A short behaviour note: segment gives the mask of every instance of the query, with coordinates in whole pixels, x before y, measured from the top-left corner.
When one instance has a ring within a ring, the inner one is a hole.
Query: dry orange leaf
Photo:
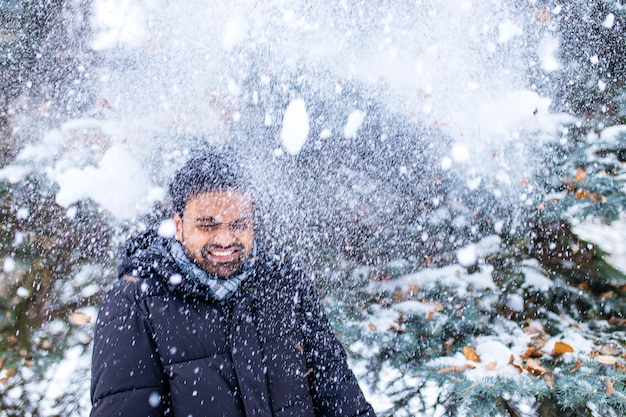
[[[463,349],[463,352],[467,361],[468,360],[475,362],[480,362],[480,358],[473,347],[469,346],[465,346]]]
[[[587,174],[585,168],[581,167],[579,167],[576,172],[574,179],[577,182],[581,182],[584,180],[585,180]]]
[[[395,290],[391,297],[392,301],[397,303],[398,302],[406,301],[407,299],[406,295],[405,295],[401,289],[396,289],[398,290]]]
[[[100,100],[100,106],[108,110],[112,110],[112,107],[108,101],[109,100],[103,99]]]
[[[525,369],[530,373],[536,376],[544,375],[547,371],[547,369],[543,368],[538,360],[532,359],[528,359],[526,362]]]
[[[494,370],[497,366],[497,361],[494,361],[490,362],[485,365],[485,369],[490,370]]]
[[[570,373],[574,373],[575,372],[581,367],[582,363],[579,357],[570,371]]]
[[[6,370],[4,374],[4,377],[0,378],[0,384],[6,384],[9,380],[10,378],[16,374],[16,370],[14,368],[10,368]]]
[[[453,372],[458,373],[463,371],[464,369],[464,368],[456,366],[449,366],[451,367],[442,368],[437,371],[438,374],[448,373],[449,372]]]
[[[595,357],[597,361],[603,364],[609,365],[613,365],[617,364],[617,358],[611,356],[603,355],[599,355]]]
[[[605,377],[605,383],[606,385],[605,392],[607,396],[614,396],[615,394],[613,383],[608,377]]]
[[[601,298],[610,298],[614,295],[614,291],[608,291],[601,294],[600,295]]]
[[[531,358],[538,358],[544,355],[543,351],[535,347],[531,347],[519,356],[525,360]]]
[[[605,355],[615,355],[619,354],[619,350],[617,345],[614,343],[608,343],[604,345],[598,350],[598,354]]]
[[[87,324],[91,323],[91,316],[87,314],[80,312],[70,312],[72,324],[73,323],[79,325]]]
[[[444,344],[446,348],[446,356],[449,356],[451,351],[451,349],[455,341],[455,339],[453,338],[449,338]]]
[[[522,331],[525,333],[530,334],[535,334],[540,332],[540,330],[535,327],[531,326],[527,326],[523,328],[522,327]]]
[[[552,18],[551,19],[550,11],[546,9],[541,9],[536,11],[535,10],[534,17],[535,21],[541,24],[546,24],[550,22]]]
[[[574,350],[570,345],[560,341],[557,341],[551,353],[552,356],[557,356],[561,355],[565,353],[569,353],[574,352]]]
[[[582,200],[590,196],[590,192],[584,189],[577,189],[575,192],[575,198],[579,200]]]
[[[508,364],[511,365],[520,371],[520,374],[524,370],[522,366],[519,361],[517,361],[513,355],[511,355],[509,360]]]
[[[377,328],[373,322],[369,322],[368,324],[368,328],[373,331],[376,331],[377,329]]]

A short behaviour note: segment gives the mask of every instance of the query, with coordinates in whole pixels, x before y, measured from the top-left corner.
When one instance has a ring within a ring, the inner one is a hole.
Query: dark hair
[[[169,192],[172,202],[174,213],[182,214],[189,199],[198,194],[204,192],[229,190],[250,191],[250,184],[242,169],[233,159],[226,155],[218,153],[205,153],[188,160],[175,174],[169,185]]]

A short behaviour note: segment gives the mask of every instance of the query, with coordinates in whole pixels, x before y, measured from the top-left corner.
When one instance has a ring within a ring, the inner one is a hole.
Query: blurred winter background
[[[0,416],[87,416],[91,337],[101,295],[114,280],[117,251],[129,235],[152,227],[168,230],[167,180],[186,158],[209,147],[227,148],[253,172],[259,195],[258,237],[290,250],[308,272],[322,296],[366,394],[380,416],[597,416],[625,414],[626,222],[623,215],[626,150],[626,8],[618,1],[345,0],[334,2],[290,0],[212,2],[149,0],[4,0],[0,2],[0,262]]]

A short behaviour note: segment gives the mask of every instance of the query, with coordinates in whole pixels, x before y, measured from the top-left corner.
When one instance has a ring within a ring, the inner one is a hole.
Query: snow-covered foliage
[[[624,410],[624,337],[623,251],[624,170],[626,130],[625,6],[613,1],[527,1],[347,0],[333,2],[294,0],[202,2],[96,0],[89,2],[57,0],[42,8],[15,0],[3,3],[1,120],[3,154],[0,167],[1,212],[0,332],[7,336],[0,344],[0,402],[6,415],[84,415],[88,406],[87,381],[91,325],[101,294],[114,277],[115,251],[128,234],[151,227],[169,228],[165,187],[171,174],[189,155],[210,146],[229,148],[253,172],[259,199],[258,237],[289,248],[314,279],[328,306],[370,401],[381,415],[550,415],[560,409],[566,415],[620,415]],[[67,374],[67,361],[77,368]]]

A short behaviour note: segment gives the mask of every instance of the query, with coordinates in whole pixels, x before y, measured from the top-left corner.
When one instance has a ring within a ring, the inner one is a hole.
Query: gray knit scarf
[[[249,274],[250,270],[250,262],[244,263],[244,268],[240,274],[224,279],[218,277],[203,270],[190,260],[186,255],[182,246],[179,241],[174,240],[170,246],[170,252],[185,277],[193,282],[203,284],[209,288],[213,297],[219,301],[227,299],[236,293],[239,285]]]

